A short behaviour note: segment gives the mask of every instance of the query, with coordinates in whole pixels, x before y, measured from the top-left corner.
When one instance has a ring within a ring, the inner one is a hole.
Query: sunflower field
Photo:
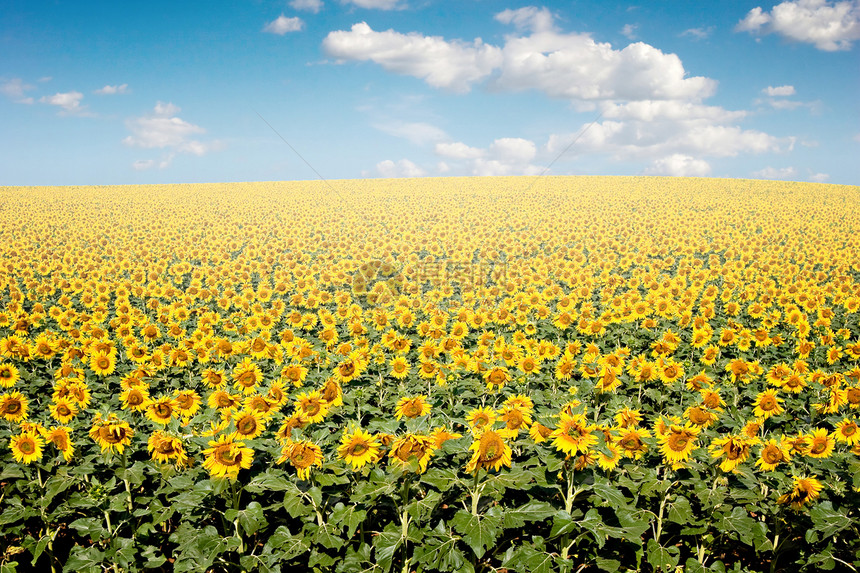
[[[644,177],[515,177],[98,187],[0,188],[0,571],[364,571],[369,572],[858,571],[860,560],[860,188],[809,183]]]

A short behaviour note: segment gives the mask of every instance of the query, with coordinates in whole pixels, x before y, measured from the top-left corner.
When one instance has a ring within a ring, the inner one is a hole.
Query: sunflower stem
[[[127,477],[127,454],[125,449],[123,449],[122,458],[123,480],[127,494],[128,511],[131,513],[133,512],[133,499],[130,487],[130,483]]]
[[[472,515],[477,516],[478,514],[478,507],[481,495],[481,491],[484,487],[479,488],[479,480],[480,468],[477,468],[475,474],[472,491]]]
[[[403,573],[409,573],[409,568],[408,537],[409,515],[407,509],[409,500],[410,474],[406,474],[404,481],[401,495],[402,509],[401,518],[403,546]]]

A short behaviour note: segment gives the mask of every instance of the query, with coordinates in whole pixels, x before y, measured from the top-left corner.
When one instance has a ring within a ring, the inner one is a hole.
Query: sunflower
[[[514,407],[524,411],[530,412],[534,409],[534,404],[531,398],[522,394],[517,395],[513,395],[509,397],[503,402],[503,406]]]
[[[529,411],[513,406],[503,406],[498,413],[498,420],[505,423],[507,430],[517,433],[522,429],[528,429],[532,422]]]
[[[0,364],[0,387],[5,388],[9,388],[15,385],[15,384],[20,378],[19,371],[15,366],[10,363]]]
[[[822,428],[818,428],[811,433],[807,435],[809,441],[808,450],[805,455],[814,458],[828,458],[832,454],[836,441],[833,437],[829,436],[826,429]]]
[[[627,458],[638,459],[642,458],[648,447],[644,440],[651,437],[650,433],[645,429],[632,426],[627,428],[623,432],[619,430],[613,445],[617,447],[619,454]]]
[[[52,443],[62,454],[66,462],[70,461],[74,454],[74,445],[70,438],[71,429],[66,426],[58,426],[50,429],[43,429],[40,433],[47,443]]]
[[[294,429],[302,429],[310,422],[301,412],[297,412],[286,418],[279,429],[276,433],[276,438],[284,445],[288,444],[292,442],[292,433]]]
[[[97,412],[94,418],[92,427],[89,432],[90,437],[98,444],[103,452],[110,450],[114,450],[121,454],[126,446],[130,445],[134,432],[127,422],[121,420],[113,414],[109,414],[105,419],[101,413]]]
[[[683,365],[673,360],[667,360],[659,359],[657,363],[658,371],[658,375],[661,381],[666,385],[670,385],[684,376],[684,370]]]
[[[856,421],[844,418],[837,426],[831,436],[838,442],[845,443],[851,446],[860,443],[860,432]]]
[[[694,425],[701,428],[706,428],[713,424],[718,419],[718,415],[700,406],[690,406],[684,413],[684,417],[686,418]]]
[[[329,378],[324,385],[322,389],[322,397],[331,407],[343,406],[343,390],[341,385],[335,378]]]
[[[258,385],[263,380],[263,375],[260,367],[249,358],[245,358],[235,366],[232,373],[232,377],[234,381],[234,387],[238,390],[240,390],[246,394],[251,394],[255,392]]]
[[[328,414],[329,410],[329,404],[322,397],[321,391],[316,391],[300,393],[294,401],[294,405],[296,412],[300,412],[308,422],[315,423],[321,422]]]
[[[144,411],[150,401],[150,397],[147,390],[141,387],[131,387],[120,393],[121,409],[130,409],[136,411]]]
[[[435,448],[435,440],[431,437],[409,433],[396,439],[390,444],[389,459],[404,470],[410,469],[413,460],[417,461],[418,473],[426,472],[427,466]]]
[[[238,395],[233,395],[224,390],[215,390],[207,397],[207,405],[211,408],[221,410],[229,410],[237,407],[241,404],[242,398]]]
[[[258,411],[245,409],[237,412],[233,415],[233,420],[235,427],[235,438],[241,440],[249,440],[257,437],[265,430],[265,422],[262,415]]]
[[[617,425],[621,428],[632,428],[637,427],[642,420],[643,419],[640,411],[631,409],[625,406],[621,411],[616,414],[614,418]]]
[[[152,400],[147,404],[145,412],[147,418],[156,423],[164,425],[168,424],[173,417],[177,415],[177,405],[174,399],[167,396],[161,396],[160,398]]]
[[[184,445],[181,439],[175,436],[170,435],[159,430],[154,432],[148,440],[148,450],[153,460],[162,463],[176,462],[180,466],[187,465],[189,461]]]
[[[116,355],[111,353],[96,352],[91,355],[89,364],[94,373],[99,376],[102,377],[108,376],[114,372],[116,367]]]
[[[734,436],[730,435],[713,440],[709,448],[712,457],[716,459],[722,458],[720,465],[720,469],[725,472],[734,472],[737,466],[744,462],[749,458],[751,445],[752,446],[758,443],[757,439],[744,436]]]
[[[472,429],[473,433],[477,434],[488,428],[491,428],[497,417],[497,413],[493,408],[487,407],[480,407],[482,408],[473,409],[467,413],[466,420],[469,425]]]
[[[7,420],[11,422],[18,422],[26,418],[28,409],[28,400],[24,395],[17,391],[0,394],[0,414]]]
[[[285,445],[282,449],[282,454],[277,463],[289,461],[292,466],[296,468],[299,479],[304,480],[309,480],[310,471],[313,465],[323,466],[323,457],[321,448],[317,445],[307,440],[297,442],[292,442]]]
[[[449,432],[443,427],[438,427],[431,432],[430,437],[433,443],[435,449],[440,449],[444,443],[449,440],[461,438],[461,434]]]
[[[198,393],[194,389],[178,390],[174,392],[174,401],[179,415],[185,418],[192,418],[200,409],[201,399]]]
[[[361,468],[366,464],[376,459],[379,455],[380,451],[377,438],[366,432],[360,429],[356,429],[350,434],[344,433],[341,440],[341,444],[338,448],[338,456],[353,466],[353,470],[357,470]]]
[[[781,414],[784,410],[781,405],[783,400],[777,397],[778,390],[774,389],[769,389],[758,394],[754,403],[753,415],[758,419],[765,420],[773,416]]]
[[[404,356],[397,356],[391,360],[390,364],[391,368],[389,374],[394,378],[401,380],[405,379],[409,375],[411,367]]]
[[[59,400],[49,405],[50,416],[62,424],[67,424],[78,414],[79,410],[76,404],[73,402],[64,398],[60,398]]]
[[[254,457],[254,451],[250,448],[244,446],[244,442],[235,440],[233,435],[222,435],[216,440],[207,442],[210,447],[202,452],[206,457],[203,465],[213,477],[224,478],[235,481],[240,470],[250,468]]]
[[[568,455],[572,456],[578,453],[585,453],[598,442],[598,438],[592,432],[596,429],[596,425],[589,425],[586,418],[583,414],[569,414],[562,412],[556,429],[552,431],[549,437],[553,439],[553,444],[556,449]]]
[[[41,460],[43,443],[42,438],[34,433],[25,432],[20,434],[11,436],[10,441],[10,448],[16,461],[20,463],[30,464],[30,463]]]
[[[308,368],[300,364],[288,364],[281,369],[281,378],[290,383],[296,388],[301,388],[308,375]]]
[[[810,502],[818,498],[824,486],[814,477],[803,478],[795,477],[792,491],[779,497],[776,503],[785,504],[791,504],[792,509],[799,510],[805,503]]]
[[[755,465],[766,471],[774,471],[780,463],[786,463],[790,461],[791,457],[790,451],[791,447],[790,441],[783,438],[777,439],[771,439],[764,443],[762,448],[759,453],[759,457]]]
[[[701,429],[688,424],[684,426],[673,424],[672,423],[664,434],[658,434],[658,440],[660,444],[660,450],[663,456],[665,463],[669,464],[673,469],[680,469],[690,457],[692,453],[696,448],[696,441]]]
[[[512,451],[500,434],[492,430],[488,429],[476,436],[469,449],[473,451],[472,457],[466,467],[466,471],[472,473],[476,473],[483,469],[498,471],[503,466],[511,467]]]
[[[615,444],[606,443],[606,452],[602,451],[597,451],[597,464],[605,471],[611,471],[615,469],[623,456],[623,449]]]
[[[411,419],[421,416],[428,415],[431,411],[431,405],[426,402],[428,396],[424,395],[420,395],[412,397],[404,397],[399,400],[396,406],[395,416],[398,421],[404,417]]]

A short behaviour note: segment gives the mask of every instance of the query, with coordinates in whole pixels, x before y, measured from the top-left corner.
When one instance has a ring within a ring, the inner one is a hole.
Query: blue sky
[[[619,3],[592,1],[530,3],[492,0],[257,0],[221,2],[116,2],[6,0],[0,9],[0,185],[76,185],[291,180],[375,177],[532,174],[673,175],[778,179],[853,184],[860,182],[860,57],[860,0],[823,0]]]

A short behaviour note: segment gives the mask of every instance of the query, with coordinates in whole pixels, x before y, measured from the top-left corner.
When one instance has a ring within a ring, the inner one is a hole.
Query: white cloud
[[[481,157],[485,154],[485,150],[471,147],[461,142],[453,142],[449,143],[437,143],[434,150],[437,154],[450,159],[475,159]]]
[[[501,49],[485,44],[479,39],[470,44],[456,41],[449,42],[440,37],[423,35],[416,33],[404,34],[390,30],[378,33],[362,22],[352,26],[351,31],[334,31],[328,34],[323,42],[323,47],[328,55],[344,60],[372,61],[380,65],[386,70],[423,79],[431,86],[464,93],[469,91],[473,83],[486,77],[502,62]]]
[[[391,10],[403,8],[403,6],[399,4],[399,0],[340,0],[346,4],[353,4],[359,7],[367,9]]]
[[[319,12],[323,6],[323,2],[320,0],[293,0],[289,3],[291,7],[297,10],[311,12],[315,14]]]
[[[709,175],[711,171],[710,165],[704,160],[695,158],[684,154],[676,153],[653,162],[652,166],[646,169],[645,173],[649,175],[664,175],[684,177],[703,177]]]
[[[795,88],[790,85],[784,85],[782,86],[776,86],[778,87],[769,86],[761,91],[769,96],[790,96],[795,94]]]
[[[763,11],[761,7],[754,8],[736,25],[736,30],[754,33],[776,33],[791,40],[813,44],[820,50],[826,51],[849,50],[853,41],[860,40],[860,0],[849,0],[834,2],[827,0],[793,0],[783,2],[773,7],[770,12]]]
[[[421,177],[427,174],[424,170],[408,159],[402,159],[397,162],[390,160],[385,160],[377,163],[376,168],[378,173],[383,177],[389,178],[408,177]]]
[[[765,179],[770,179],[781,180],[792,179],[796,177],[797,173],[795,167],[776,168],[768,166],[751,174],[754,178]]]
[[[825,173],[816,173],[809,176],[809,180],[814,182],[823,183],[830,179],[830,175]]]
[[[24,83],[22,79],[18,78],[13,78],[8,80],[0,80],[0,93],[11,99],[17,103],[31,104],[34,103],[34,98],[26,96],[26,92],[35,89],[35,86]]]
[[[38,102],[61,107],[60,115],[68,115],[93,116],[87,110],[86,106],[81,106],[81,101],[84,97],[82,93],[75,91],[70,92],[57,93],[52,96],[42,96]]]
[[[628,39],[633,40],[637,37],[636,32],[639,26],[638,24],[625,24],[621,30],[621,34],[628,38]]]
[[[158,101],[152,113],[130,119],[125,123],[131,134],[122,140],[124,145],[149,149],[164,149],[169,151],[157,165],[161,169],[168,167],[172,162],[176,153],[182,153],[202,156],[211,151],[222,149],[223,145],[218,141],[201,141],[193,137],[205,133],[205,129],[179,118],[176,114],[181,111],[179,107],[171,103],[165,103]],[[138,170],[147,169],[157,166],[155,160],[138,160],[132,166]]]
[[[94,91],[93,94],[103,95],[107,95],[122,94],[129,93],[128,84],[123,84],[119,85],[105,85],[104,87]]]
[[[282,14],[277,18],[263,27],[263,32],[279,35],[284,35],[289,32],[295,32],[300,31],[303,27],[303,21],[298,17],[286,17]]]
[[[327,54],[342,61],[373,61],[389,71],[422,79],[432,86],[462,93],[468,92],[472,86],[493,74],[497,75],[491,86],[497,89],[509,91],[537,89],[552,97],[576,100],[700,99],[710,96],[717,86],[713,79],[688,76],[678,55],[665,53],[647,44],[638,42],[616,51],[609,43],[597,43],[588,34],[558,33],[553,27],[549,10],[530,7],[500,12],[495,19],[532,32],[528,36],[507,36],[503,47],[484,44],[479,37],[471,43],[415,33],[404,34],[391,30],[376,32],[363,22],[353,25],[350,31],[332,31],[322,42]]]
[[[441,162],[447,171],[457,167],[459,171],[474,175],[531,175],[540,173],[543,169],[539,166],[531,163],[537,154],[537,148],[533,141],[520,138],[500,138],[495,140],[486,148],[475,148],[461,142],[438,143],[435,147],[435,153],[455,163],[453,167],[446,162]]]
[[[712,34],[714,30],[714,26],[709,26],[707,27],[691,28],[684,31],[679,35],[682,37],[690,37],[696,40],[703,40],[707,38]]]
[[[373,127],[390,135],[406,139],[412,143],[418,145],[422,145],[447,139],[447,134],[441,129],[433,125],[422,122],[412,122],[393,121],[389,122],[375,124]]]
[[[555,28],[552,14],[546,7],[539,9],[533,6],[529,6],[514,10],[507,9],[495,15],[495,19],[499,22],[508,25],[512,25],[519,30],[523,30],[535,32],[542,32],[554,30]]]

